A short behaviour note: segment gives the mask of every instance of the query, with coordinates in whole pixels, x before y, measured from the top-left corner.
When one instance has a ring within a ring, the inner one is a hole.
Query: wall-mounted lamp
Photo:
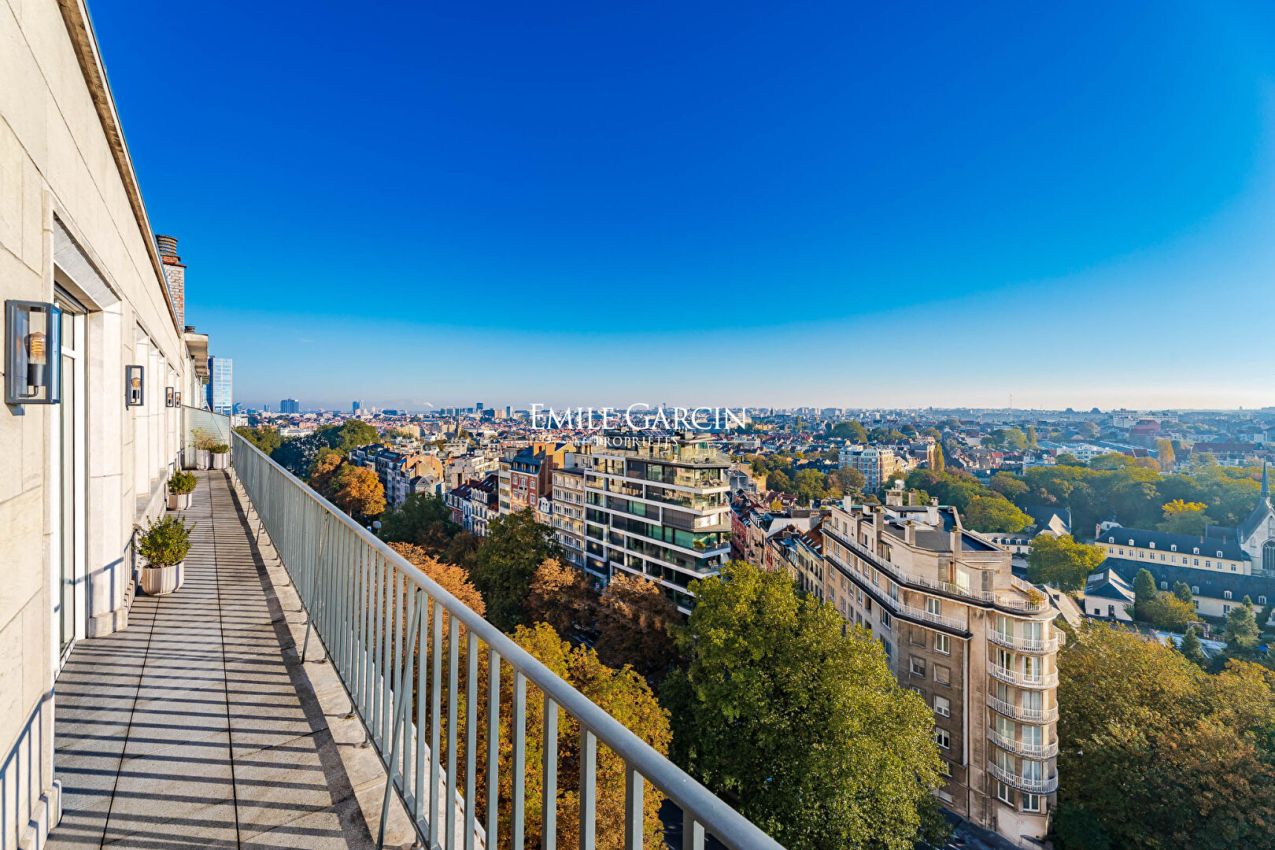
[[[126,365],[125,372],[126,407],[142,406],[144,402],[144,367],[140,365]]]
[[[61,311],[51,303],[13,300],[7,300],[5,304],[5,401],[9,404],[56,404],[60,402],[61,324]]]
[[[175,396],[174,407],[182,407],[182,395],[181,391],[176,391]]]
[[[166,387],[166,397],[165,401],[166,407],[172,408],[176,406],[175,397],[176,399],[176,393],[174,387]]]

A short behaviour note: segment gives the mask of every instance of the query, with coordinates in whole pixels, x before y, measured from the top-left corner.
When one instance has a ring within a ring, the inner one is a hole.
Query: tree
[[[1244,657],[1252,655],[1257,648],[1260,638],[1260,630],[1256,620],[1253,606],[1246,596],[1244,604],[1235,607],[1227,614],[1224,635],[1229,653],[1235,656]]]
[[[1193,604],[1193,595],[1189,585],[1181,581],[1177,581],[1173,587],[1173,594],[1179,599],[1185,602]]]
[[[560,636],[567,638],[581,631],[592,631],[596,617],[597,598],[581,571],[554,558],[543,560],[537,568],[530,583],[526,606],[527,621],[531,623],[543,622],[551,625]]]
[[[410,543],[390,542],[390,547],[416,566],[465,605],[480,615],[485,614],[485,607],[481,596],[469,580],[467,573],[460,567],[440,561],[422,547]]]
[[[796,472],[794,482],[796,495],[803,504],[810,504],[814,501],[826,497],[825,478],[823,474],[815,469],[803,469]]]
[[[1175,594],[1165,591],[1156,591],[1147,601],[1137,603],[1135,609],[1138,617],[1156,628],[1174,632],[1184,632],[1190,624],[1198,619],[1194,605],[1178,598]]]
[[[1020,531],[1034,523],[1032,517],[1022,511],[1012,503],[1000,495],[988,496],[979,495],[971,500],[963,515],[965,524],[978,531],[990,533],[1011,533]]]
[[[452,519],[451,510],[440,495],[416,493],[407,496],[399,508],[388,513],[383,517],[379,536],[384,540],[411,543],[420,546],[436,557],[442,557],[454,538],[463,530]],[[464,563],[452,557],[444,558],[452,563]]]
[[[631,669],[615,670],[602,663],[594,650],[568,644],[546,623],[517,627],[512,636],[517,643],[661,754],[667,754],[670,740],[669,717],[643,679]],[[624,839],[626,770],[623,759],[606,746],[596,749],[596,849],[621,850],[626,846]],[[581,732],[577,720],[560,710],[558,748],[557,844],[561,847],[579,846],[579,777],[580,751]],[[544,697],[536,685],[528,683],[526,701],[526,770],[525,835],[539,836],[543,820]],[[500,848],[511,848],[513,761],[511,707],[513,675],[502,677],[502,741],[500,755]],[[643,796],[643,845],[659,848],[664,837],[659,812],[665,796],[649,782]]]
[[[1188,628],[1184,637],[1179,646],[1179,650],[1186,659],[1202,669],[1206,667],[1208,660],[1201,643],[1197,629],[1193,626]]]
[[[1157,452],[1157,458],[1162,470],[1167,471],[1171,470],[1176,463],[1176,454],[1172,441],[1166,438],[1160,438],[1156,440]]]
[[[321,448],[309,470],[308,483],[314,490],[330,500],[333,493],[333,480],[345,461],[344,455],[339,451],[328,448]]]
[[[471,579],[485,599],[490,621],[502,630],[509,631],[526,621],[526,604],[532,578],[538,566],[546,559],[558,557],[559,551],[550,529],[537,523],[529,508],[516,513],[497,517],[489,522],[487,535],[480,544],[470,570]]]
[[[1211,523],[1211,519],[1204,513],[1207,507],[1206,503],[1198,502],[1187,502],[1181,499],[1175,499],[1164,504],[1162,508],[1163,518],[1159,525],[1160,530],[1168,532],[1198,536],[1203,534],[1207,525]]]
[[[315,434],[321,441],[329,447],[344,452],[376,442],[378,438],[377,430],[372,426],[358,420],[350,419],[339,425],[328,425],[317,430]]]
[[[338,507],[361,523],[367,523],[379,516],[385,511],[386,503],[383,485],[375,473],[371,469],[350,464],[343,464],[333,477],[329,485],[331,492],[330,500]]]
[[[781,492],[791,493],[795,491],[795,487],[792,481],[783,470],[776,469],[768,473],[766,485],[768,489]]]
[[[1029,493],[1029,489],[1026,483],[1019,477],[1011,473],[1002,471],[994,474],[989,482],[989,487],[1011,501],[1020,499]]]
[[[1165,850],[1171,848],[1222,850],[1239,847],[1270,847],[1270,825],[1275,817],[1275,762],[1270,731],[1275,715],[1273,675],[1256,665],[1234,661],[1219,675],[1209,675],[1167,646],[1106,625],[1087,624],[1060,654],[1058,792],[1056,827],[1059,850]]]
[[[1053,585],[1063,590],[1078,590],[1083,587],[1086,577],[1097,569],[1105,559],[1105,552],[1101,547],[1077,542],[1069,535],[1040,534],[1033,538],[1028,560],[1028,578],[1032,583]]]
[[[675,752],[683,764],[710,788],[736,802],[739,811],[784,846],[806,850],[911,850],[940,779],[937,748],[932,739],[934,716],[921,697],[902,688],[891,674],[882,647],[862,628],[848,627],[832,605],[796,593],[789,577],[732,561],[719,577],[691,583],[698,602],[678,640],[689,666],[670,675],[663,692],[675,707]]]
[[[1142,568],[1135,574],[1133,585],[1135,596],[1135,605],[1133,616],[1137,619],[1146,619],[1141,609],[1155,597],[1157,589],[1153,575],[1146,568]]]
[[[832,437],[844,438],[856,443],[863,443],[867,441],[867,433],[861,423],[856,420],[850,420],[837,423],[832,429],[830,433]]]
[[[844,494],[861,493],[866,483],[866,478],[861,471],[852,467],[841,467],[830,473],[830,480],[833,486],[838,489]]]
[[[682,620],[676,607],[654,582],[639,576],[618,573],[613,576],[599,600],[597,623],[599,634],[596,648],[602,662],[614,667],[630,666],[651,681],[659,682],[677,659],[677,649],[670,630]]]
[[[931,467],[935,472],[945,472],[946,464],[943,448],[941,444],[936,444],[934,447],[933,459],[931,463]]]
[[[243,437],[268,456],[281,446],[283,441],[279,431],[273,427],[263,426],[258,427],[240,426],[234,429],[235,433]]]

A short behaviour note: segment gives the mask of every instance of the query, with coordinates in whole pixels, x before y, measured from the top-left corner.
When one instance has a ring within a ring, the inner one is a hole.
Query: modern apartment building
[[[0,560],[5,566],[4,592],[0,594],[0,794],[4,798],[0,847],[42,847],[61,814],[61,794],[53,769],[55,683],[76,641],[113,633],[128,626],[135,525],[163,514],[166,481],[182,449],[182,404],[199,404],[201,387],[184,326],[184,266],[164,259],[153,235],[86,11],[79,2],[0,4],[0,300],[4,300],[3,363],[6,397],[0,416]],[[191,334],[193,345],[208,338]]]
[[[609,577],[619,570],[641,575],[660,584],[682,611],[688,613],[694,599],[687,587],[693,580],[717,574],[730,552],[729,459],[704,444],[702,438],[688,435],[670,438],[667,442],[646,442],[630,437],[607,438],[607,446],[594,447],[584,468],[586,569],[592,574]]]
[[[833,510],[821,529],[825,564],[822,594],[850,621],[868,628],[883,644],[898,681],[922,695],[935,712],[937,742],[943,755],[947,784],[938,795],[950,810],[1023,846],[1035,846],[1046,834],[1057,785],[1057,653],[1063,638],[1053,622],[1058,613],[1046,595],[1011,574],[1011,554],[963,527],[956,509],[936,506],[853,506],[848,503]]]
[[[584,556],[584,510],[585,498],[583,469],[574,464],[580,455],[570,455],[567,467],[553,470],[552,511],[552,522],[556,540],[563,550],[565,561],[578,569],[589,571]],[[603,584],[608,576],[595,571],[590,573],[591,580],[596,584]]]
[[[207,396],[208,408],[214,412],[224,415],[230,415],[234,412],[233,389],[233,362],[230,358],[214,357],[209,357],[209,364],[210,379],[207,389]]]
[[[300,412],[299,400],[288,398],[281,400],[279,404],[280,413],[285,414],[296,414]]]

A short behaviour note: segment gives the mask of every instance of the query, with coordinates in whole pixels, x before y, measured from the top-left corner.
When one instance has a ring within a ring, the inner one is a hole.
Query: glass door
[[[60,510],[58,537],[60,591],[58,601],[59,641],[60,653],[64,659],[75,640],[83,617],[82,562],[84,558],[83,545],[83,408],[84,402],[83,309],[71,299],[59,297],[56,304],[62,309],[61,392],[58,419],[59,494]]]

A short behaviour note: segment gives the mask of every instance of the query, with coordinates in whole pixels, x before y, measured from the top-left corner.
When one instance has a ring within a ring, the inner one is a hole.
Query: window
[[[1161,590],[1166,590],[1168,589],[1168,585],[1167,581],[1161,581],[1160,586]]]
[[[892,625],[892,619],[890,614],[883,608],[880,613],[880,621],[883,629],[891,629]]]
[[[940,760],[940,774],[945,777],[952,777],[952,771],[951,764],[945,760]]]
[[[1024,792],[1022,796],[1022,809],[1026,812],[1042,812],[1042,800],[1041,795]]]
[[[1012,789],[1004,783],[997,781],[997,798],[1002,802],[1011,805],[1013,805]]]
[[[926,665],[924,659],[913,656],[910,659],[910,670],[913,675],[924,677],[926,674]]]
[[[1194,594],[1199,594],[1199,586],[1191,586],[1191,593]]]
[[[943,717],[950,717],[950,701],[945,697],[939,696],[935,696],[934,701],[934,709],[936,714]]]
[[[1233,599],[1232,591],[1227,590],[1223,592],[1223,597],[1228,600]]]
[[[950,670],[944,666],[936,664],[933,668],[933,675],[934,681],[945,686],[950,683]]]
[[[950,749],[951,742],[950,739],[950,733],[946,730],[936,726],[934,735],[934,739],[937,745],[942,749]]]
[[[926,600],[926,612],[935,616],[940,616],[942,609],[940,600],[936,598],[931,597]]]
[[[1257,599],[1259,605],[1263,605],[1263,606],[1267,604],[1267,597],[1264,595],[1259,595]]]
[[[950,654],[950,639],[948,635],[939,633],[935,635],[934,649],[938,652],[946,655]],[[1265,604],[1263,600],[1262,604]]]

